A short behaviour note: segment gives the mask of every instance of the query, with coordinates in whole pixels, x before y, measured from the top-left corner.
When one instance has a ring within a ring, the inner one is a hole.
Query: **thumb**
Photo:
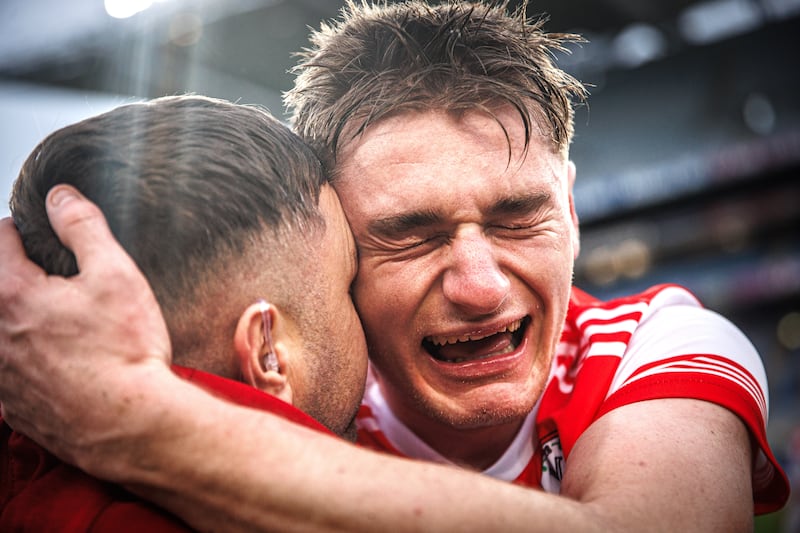
[[[141,356],[156,354],[168,363],[171,350],[168,332],[158,303],[147,280],[134,261],[114,237],[100,208],[71,186],[60,184],[49,190],[46,202],[47,213],[53,230],[64,245],[74,253],[77,263],[79,275],[72,279],[70,286],[81,294],[82,302],[88,302],[83,309],[91,309],[107,318],[104,322],[107,330],[112,330],[115,322],[107,317],[114,317],[123,332],[114,331],[108,338],[126,339],[128,343],[134,344],[132,339],[137,338],[145,343],[151,342],[138,352]],[[83,330],[99,332],[103,329],[97,326],[88,326]],[[75,309],[81,308],[78,301]]]
[[[55,185],[49,192],[46,201],[47,214],[54,231],[64,245],[75,254],[79,272],[84,273],[94,270],[106,268],[109,264],[116,265],[134,266],[132,261],[113,236],[101,210],[72,186],[64,184]]]

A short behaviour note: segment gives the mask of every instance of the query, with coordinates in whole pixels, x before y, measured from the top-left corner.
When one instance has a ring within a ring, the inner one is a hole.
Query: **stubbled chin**
[[[466,409],[449,410],[440,420],[458,430],[468,430],[493,427],[516,423],[521,423],[533,408],[533,403],[534,394],[526,394],[524,399],[518,397],[514,402],[476,402],[480,405],[468,405]]]

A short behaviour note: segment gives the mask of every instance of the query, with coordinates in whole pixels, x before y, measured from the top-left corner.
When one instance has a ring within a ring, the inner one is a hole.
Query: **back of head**
[[[193,332],[200,338],[196,322],[209,320],[203,325],[213,329],[216,310],[220,315],[227,302],[211,302],[216,295],[225,293],[224,283],[235,283],[229,269],[234,259],[244,257],[252,246],[276,246],[301,230],[323,223],[317,208],[324,177],[318,160],[297,136],[263,110],[204,97],[180,96],[126,105],[62,129],[43,140],[27,159],[13,187],[10,208],[29,257],[51,274],[71,275],[77,272],[74,256],[62,246],[50,227],[45,210],[45,194],[58,183],[72,184],[101,208],[113,233],[147,277],[165,314],[177,355],[180,347]]]
[[[565,42],[581,40],[573,35],[544,33],[541,21],[526,18],[526,2],[514,13],[509,13],[507,1],[494,4],[451,1],[434,6],[422,0],[412,0],[390,5],[370,5],[348,0],[339,20],[321,28],[311,36],[312,47],[306,51],[295,70],[298,74],[294,89],[286,93],[286,104],[292,112],[295,131],[311,145],[326,164],[332,167],[343,135],[357,135],[367,126],[389,115],[407,111],[442,110],[455,113],[478,109],[490,112],[499,105],[511,105],[519,111],[529,137],[540,132],[552,139],[553,149],[566,154],[573,132],[572,99],[585,97],[584,86],[553,64],[552,54],[563,49]]]

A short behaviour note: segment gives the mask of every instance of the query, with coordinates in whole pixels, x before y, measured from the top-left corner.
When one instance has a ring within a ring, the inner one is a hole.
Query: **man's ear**
[[[247,307],[240,317],[234,335],[234,346],[243,381],[251,386],[275,396],[288,403],[292,403],[292,390],[288,375],[291,362],[290,351],[287,347],[286,330],[284,324],[285,318],[275,306],[263,301],[259,301]],[[269,368],[267,356],[271,351],[274,355],[277,362],[277,368]]]
[[[573,234],[573,258],[576,259],[578,257],[580,249],[580,242],[579,221],[575,207],[573,190],[576,177],[576,166],[571,160],[567,162],[567,186],[570,214],[572,221],[574,231]]]

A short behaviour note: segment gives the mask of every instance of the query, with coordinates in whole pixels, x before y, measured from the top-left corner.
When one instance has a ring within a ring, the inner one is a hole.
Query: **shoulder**
[[[770,448],[766,433],[769,403],[767,376],[759,353],[744,333],[727,318],[702,306],[687,290],[676,286],[660,286],[635,297],[617,300],[637,307],[638,317],[629,318],[630,336],[615,371],[605,398],[595,416],[595,420],[618,408],[647,400],[678,399],[700,400],[723,407],[744,422],[756,446],[756,457],[752,480],[757,513],[768,512],[780,507],[788,492],[786,478]]]
[[[662,308],[677,306],[691,306],[701,308],[702,304],[689,290],[681,286],[673,284],[660,284],[638,293],[601,300],[575,287],[572,289],[567,320],[567,325],[579,327],[589,322],[617,319],[619,317],[632,317],[638,321],[647,317],[655,311]]]
[[[606,400],[615,395],[617,401],[607,402],[603,413],[622,400],[621,392],[627,398],[625,402],[662,397],[691,397],[713,401],[725,397],[746,395],[757,412],[753,414],[756,420],[766,420],[768,400],[766,375],[762,361],[756,349],[743,332],[729,320],[714,311],[705,308],[691,292],[681,286],[668,284],[655,286],[640,293],[604,301],[598,300],[576,289],[572,299],[567,329],[571,331],[578,347],[578,365],[583,366],[587,359],[600,355],[617,362],[605,364],[606,371],[613,371],[613,378],[606,392]]]
[[[680,381],[692,380],[700,388],[711,382],[734,385],[738,391],[747,393],[759,408],[759,418],[766,419],[767,403],[767,379],[762,361],[755,347],[740,329],[720,314],[689,302],[674,301],[669,303],[658,302],[650,306],[633,331],[625,353],[608,394],[657,375],[662,382],[667,374]]]

